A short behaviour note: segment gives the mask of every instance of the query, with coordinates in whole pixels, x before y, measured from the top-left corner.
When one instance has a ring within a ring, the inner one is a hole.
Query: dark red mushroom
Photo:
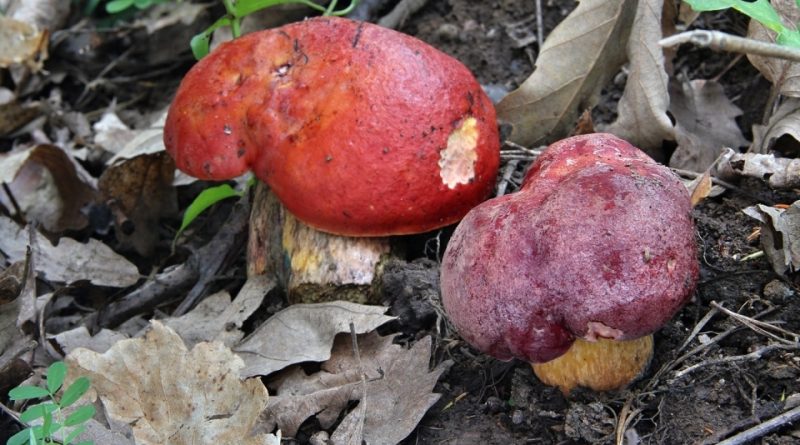
[[[196,64],[184,78],[169,111],[164,134],[165,145],[180,169],[197,178],[218,180],[232,178],[251,170],[267,184],[288,210],[304,222],[323,231],[346,236],[381,236],[423,232],[457,222],[468,210],[488,197],[492,189],[499,161],[499,143],[494,108],[471,73],[457,60],[410,36],[367,23],[329,17],[312,19],[265,31],[253,33],[224,44]]]
[[[519,192],[490,200],[476,207],[461,221],[447,247],[442,264],[441,280],[444,308],[463,338],[480,350],[501,359],[519,358],[534,364],[534,370],[543,382],[560,387],[566,394],[577,385],[603,391],[623,387],[642,372],[652,356],[652,333],[669,320],[692,295],[699,274],[689,193],[674,174],[626,142],[610,134],[591,134],[566,139],[551,145],[533,164]]]

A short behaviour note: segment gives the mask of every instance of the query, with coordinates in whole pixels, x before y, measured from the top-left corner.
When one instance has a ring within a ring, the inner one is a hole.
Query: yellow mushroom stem
[[[535,375],[545,384],[559,387],[566,396],[578,385],[598,391],[605,391],[623,388],[642,374],[646,369],[653,355],[653,339],[651,334],[634,340],[621,341],[606,339],[591,341],[577,339],[565,354],[549,362],[532,364]]]

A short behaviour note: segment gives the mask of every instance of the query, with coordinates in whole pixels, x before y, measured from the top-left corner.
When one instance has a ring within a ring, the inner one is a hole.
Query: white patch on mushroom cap
[[[446,149],[440,151],[440,158],[438,164],[442,181],[449,189],[454,189],[457,185],[470,183],[475,175],[474,165],[477,160],[477,153],[476,149],[479,132],[477,126],[477,120],[473,117],[467,117],[448,137]]]

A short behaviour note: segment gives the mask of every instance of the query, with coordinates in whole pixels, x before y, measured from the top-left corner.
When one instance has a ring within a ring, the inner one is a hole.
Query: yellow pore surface
[[[566,396],[577,385],[599,391],[613,390],[623,388],[643,373],[647,367],[653,354],[653,341],[652,334],[635,340],[621,341],[602,339],[592,342],[581,339],[577,339],[565,354],[549,362],[532,365],[535,374],[545,384],[559,387]]]

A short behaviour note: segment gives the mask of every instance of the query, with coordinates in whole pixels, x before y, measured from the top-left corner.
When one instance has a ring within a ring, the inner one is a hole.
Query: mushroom
[[[163,139],[178,168],[195,177],[212,180],[230,179],[250,170],[269,187],[292,214],[313,228],[339,235],[372,237],[426,232],[459,221],[468,210],[488,197],[492,190],[499,161],[499,142],[494,107],[468,69],[455,59],[414,38],[376,25],[326,16],[249,34],[224,44],[196,64],[183,79],[169,111]]]
[[[625,141],[609,134],[589,134],[566,139],[550,145],[530,168],[519,192],[486,201],[472,210],[460,222],[448,244],[442,263],[441,282],[444,309],[463,338],[478,349],[502,360],[518,358],[531,363],[536,374],[544,383],[557,386],[567,395],[576,385],[604,391],[624,387],[644,371],[653,353],[652,333],[672,317],[692,295],[699,274],[689,193],[674,174]]]

